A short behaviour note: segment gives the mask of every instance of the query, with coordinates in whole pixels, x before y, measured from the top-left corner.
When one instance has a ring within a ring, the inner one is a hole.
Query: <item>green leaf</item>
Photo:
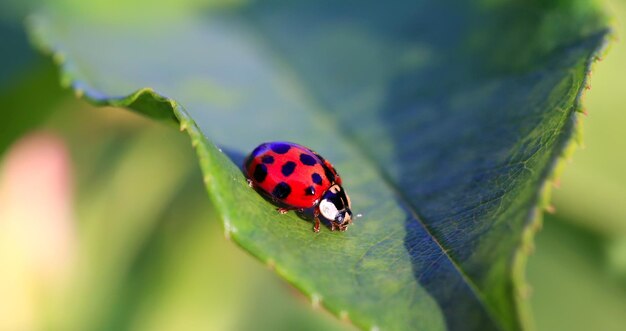
[[[388,330],[412,329],[429,330],[518,330],[528,326],[522,272],[543,187],[557,159],[571,137],[587,73],[608,32],[606,20],[596,4],[588,1],[521,2],[495,1],[442,3],[438,1],[399,2],[264,1],[253,3],[213,3],[204,10],[178,10],[174,16],[133,12],[132,20],[116,19],[119,9],[91,11],[59,7],[42,12],[31,20],[31,35],[39,47],[53,54],[63,68],[62,81],[96,104],[126,107],[165,121],[177,121],[195,146],[209,193],[224,222],[225,234],[332,312],[364,328]],[[363,214],[347,232],[311,232],[311,225],[291,213],[279,216],[273,207],[247,186],[237,163],[261,141],[290,140],[309,146],[333,162],[342,175],[355,212]],[[231,158],[222,153],[211,141],[222,147]]]
[[[0,126],[0,156],[2,156],[11,143],[25,133],[39,127],[61,101],[63,96],[67,97],[72,95],[62,91],[58,85],[56,70],[50,62],[42,63],[34,63],[30,70],[25,70],[20,76],[11,78],[12,85],[5,89],[0,89],[0,103],[3,108],[0,112],[2,116],[2,122]],[[35,93],[39,98],[32,98]]]
[[[594,74],[592,87],[585,99],[590,119],[584,123],[584,150],[576,151],[575,160],[563,173],[561,188],[555,195],[554,202],[557,210],[564,220],[574,222],[611,237],[620,237],[626,241],[626,204],[622,203],[626,198],[626,154],[613,151],[626,149],[626,132],[621,128],[621,124],[626,122],[626,112],[622,111],[622,105],[626,103],[626,94],[622,93],[621,87],[626,69],[626,44],[617,42],[611,49],[611,53]],[[622,1],[610,1],[614,14],[620,22],[626,19],[626,3]],[[616,35],[626,35],[626,26],[618,25]]]

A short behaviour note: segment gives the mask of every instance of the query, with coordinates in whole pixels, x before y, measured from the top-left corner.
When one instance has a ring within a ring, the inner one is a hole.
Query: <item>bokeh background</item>
[[[23,30],[22,19],[28,8],[12,0],[0,6],[0,39],[2,43],[0,80],[0,330],[70,329],[81,330],[352,330],[350,323],[338,320],[311,304],[270,270],[224,238],[220,222],[204,190],[199,169],[187,135],[124,110],[92,107],[59,87],[57,71],[51,60],[32,52]],[[574,154],[553,191],[554,213],[544,217],[544,226],[535,239],[535,253],[530,257],[527,273],[529,294],[538,330],[626,330],[626,129],[626,92],[626,46],[618,39],[626,35],[626,1],[614,0],[606,4],[615,17],[617,38],[606,57],[595,66],[591,81],[592,89],[586,93],[582,145]],[[50,165],[43,171],[39,165],[43,163]]]

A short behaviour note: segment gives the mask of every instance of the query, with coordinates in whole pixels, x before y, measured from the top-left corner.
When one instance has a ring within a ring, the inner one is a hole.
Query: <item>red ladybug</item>
[[[338,229],[343,232],[351,222],[352,214],[350,207],[350,200],[341,185],[342,181],[332,164],[310,149],[294,143],[284,142],[267,142],[256,147],[245,160],[244,169],[249,184],[262,194],[279,206],[278,211],[283,214],[290,210],[300,210],[314,208],[314,216],[315,220],[314,231],[319,232],[319,214],[331,222],[331,230]]]

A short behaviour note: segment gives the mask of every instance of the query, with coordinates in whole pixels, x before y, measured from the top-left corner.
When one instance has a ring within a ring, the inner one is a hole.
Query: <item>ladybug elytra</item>
[[[310,149],[294,143],[284,142],[268,142],[260,145],[253,150],[244,162],[244,170],[249,184],[279,207],[278,211],[283,214],[291,210],[303,211],[305,209],[314,208],[313,212],[315,221],[314,231],[319,232],[320,222],[319,218],[320,214],[330,222],[331,230],[345,231],[352,220],[352,213],[350,207],[350,199],[341,186],[342,182],[340,177],[332,164]]]

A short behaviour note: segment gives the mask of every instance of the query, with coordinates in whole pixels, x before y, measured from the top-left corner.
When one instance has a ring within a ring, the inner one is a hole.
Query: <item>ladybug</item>
[[[331,230],[345,231],[352,220],[352,213],[350,207],[350,200],[341,185],[341,178],[331,163],[312,150],[299,144],[287,142],[267,142],[259,145],[247,157],[244,162],[244,172],[248,180],[249,185],[255,189],[278,206],[278,212],[284,214],[291,210],[303,211],[310,208],[314,208],[313,212],[315,221],[313,230],[319,233],[320,223],[320,214],[330,222]]]

